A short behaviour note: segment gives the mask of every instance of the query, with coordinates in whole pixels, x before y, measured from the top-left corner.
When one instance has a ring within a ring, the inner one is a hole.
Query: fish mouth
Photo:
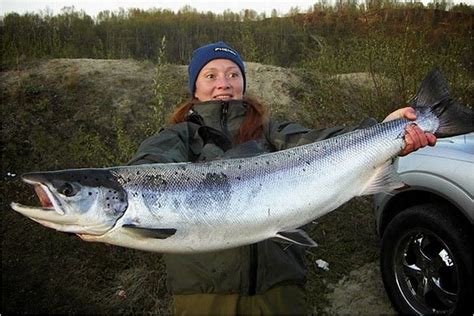
[[[14,202],[11,203],[11,207],[16,211],[38,222],[48,221],[53,222],[60,222],[64,221],[63,216],[64,218],[65,213],[61,207],[60,202],[56,200],[47,185],[38,181],[33,180],[27,176],[22,176],[22,180],[27,183],[33,186],[34,190],[39,201],[40,206],[29,206]]]
[[[55,210],[51,197],[49,196],[50,194],[49,190],[43,185],[41,184],[35,184],[34,187],[35,192],[38,198],[43,210]]]
[[[17,212],[46,227],[54,229],[63,232],[74,233],[81,236],[99,236],[104,234],[111,229],[110,223],[101,223],[97,224],[91,223],[84,224],[80,219],[82,218],[73,211],[66,211],[62,203],[54,194],[48,186],[48,181],[39,173],[22,174],[22,180],[27,184],[32,185],[39,201],[40,206],[29,206],[14,202],[10,204],[11,208]]]
[[[15,203],[16,205],[28,208],[31,210],[35,209],[42,212],[49,211],[54,211],[60,215],[64,215],[65,213],[61,207],[61,203],[56,199],[47,185],[31,176],[27,174],[22,176],[22,180],[26,183],[33,186],[35,192],[40,204],[40,207],[26,206],[22,205],[18,203]]]

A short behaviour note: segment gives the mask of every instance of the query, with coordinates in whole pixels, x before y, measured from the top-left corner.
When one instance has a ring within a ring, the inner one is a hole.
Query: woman
[[[282,150],[331,137],[359,128],[367,127],[377,123],[372,119],[366,119],[358,127],[346,128],[338,127],[315,130],[310,130],[296,123],[278,123],[268,118],[264,107],[255,99],[245,96],[246,81],[244,64],[238,52],[223,42],[217,42],[195,49],[188,68],[190,99],[178,108],[171,118],[173,125],[144,141],[130,163],[134,164],[213,160],[228,157],[230,152],[234,156],[238,156]],[[303,263],[303,248],[295,245],[290,246],[267,240],[249,246],[209,253],[186,255],[164,254],[168,276],[168,285],[173,295],[175,314],[306,314],[305,297],[303,287],[305,280],[305,267]],[[409,127],[405,136],[406,146],[400,155],[407,154],[421,147],[435,144],[436,138],[430,134],[424,134],[418,127]],[[403,108],[390,114],[386,120],[404,117],[415,120],[414,111],[410,108]],[[252,147],[239,146],[251,140]]]

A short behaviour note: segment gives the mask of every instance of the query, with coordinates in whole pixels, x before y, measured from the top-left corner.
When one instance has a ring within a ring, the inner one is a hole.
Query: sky
[[[281,14],[287,13],[291,7],[298,7],[304,12],[313,5],[317,0],[292,0],[286,1],[264,0],[210,1],[174,0],[137,0],[133,1],[127,0],[82,0],[78,1],[64,0],[0,0],[0,12],[3,16],[5,13],[12,12],[22,13],[43,10],[47,7],[52,10],[54,14],[59,13],[61,8],[65,6],[74,6],[76,10],[83,9],[87,14],[95,16],[98,12],[105,10],[109,10],[113,11],[122,8],[126,9],[131,8],[138,8],[145,9],[154,8],[169,9],[176,11],[188,4],[199,11],[221,13],[227,9],[235,12],[239,12],[243,9],[253,9],[259,13],[264,12],[270,15],[272,9],[276,9]]]
[[[91,0],[8,0],[0,0],[0,16],[12,12],[20,13],[45,11],[46,8],[54,14],[60,13],[61,9],[66,6],[74,6],[76,10],[83,10],[89,15],[96,16],[98,12],[106,10],[115,11],[121,8],[125,9],[132,8],[148,9],[153,8],[169,9],[174,11],[178,10],[184,6],[189,5],[199,11],[221,13],[225,10],[229,9],[234,12],[239,12],[243,9],[252,9],[259,13],[265,12],[269,16],[273,8],[280,14],[285,14],[293,7],[297,7],[303,12],[312,6],[318,0],[243,0],[231,1],[213,0],[203,1],[181,0]],[[458,3],[463,2],[474,6],[474,0],[454,0],[453,3]],[[432,1],[426,0],[421,1],[425,3]]]

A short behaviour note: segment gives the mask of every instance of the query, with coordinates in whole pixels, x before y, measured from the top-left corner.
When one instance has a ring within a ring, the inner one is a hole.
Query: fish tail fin
[[[437,127],[432,131],[438,138],[453,136],[468,133],[474,131],[474,112],[452,98],[449,91],[448,84],[439,70],[435,68],[423,80],[415,96],[410,102],[411,106],[417,111],[417,117],[427,112],[433,113],[437,118]]]

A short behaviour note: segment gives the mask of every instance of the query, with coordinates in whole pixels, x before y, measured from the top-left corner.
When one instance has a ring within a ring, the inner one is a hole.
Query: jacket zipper
[[[229,136],[230,133],[228,129],[228,113],[229,103],[225,101],[221,101],[221,127],[223,132],[226,136],[230,138]]]
[[[258,248],[257,244],[251,244],[250,247],[249,270],[249,281],[248,296],[252,296],[256,294],[257,282],[258,258]],[[230,133],[228,129],[228,115],[229,103],[225,101],[221,101],[221,127],[223,132],[226,136],[230,138]]]
[[[257,281],[258,257],[258,248],[257,244],[251,244],[250,247],[250,252],[249,273],[249,284],[248,295],[251,296],[256,295]]]

